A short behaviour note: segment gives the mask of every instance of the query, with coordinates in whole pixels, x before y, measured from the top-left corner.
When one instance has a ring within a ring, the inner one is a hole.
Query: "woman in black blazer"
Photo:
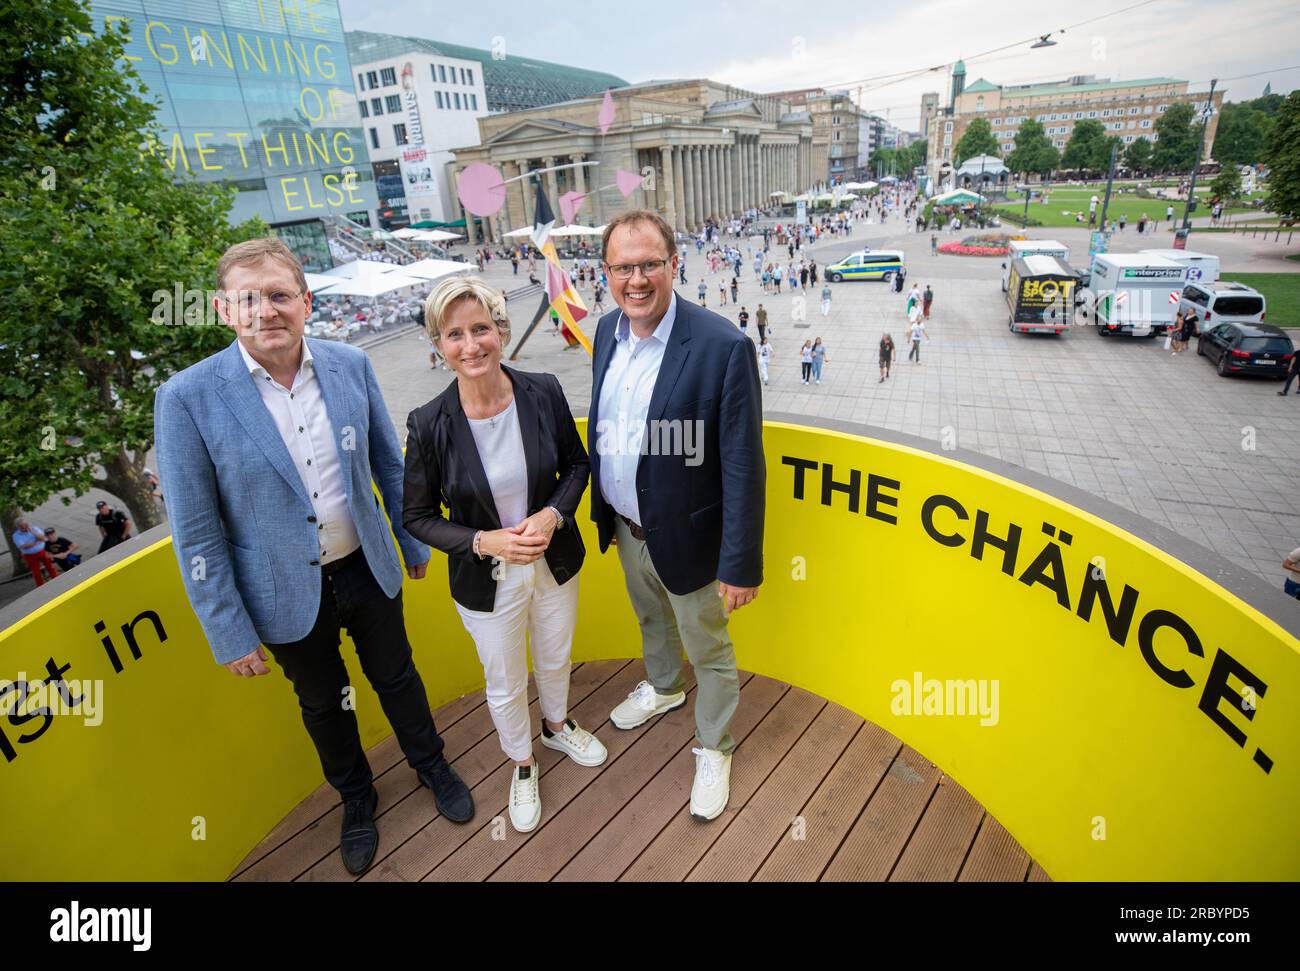
[[[574,518],[590,474],[589,460],[557,378],[552,375],[521,372],[502,366],[502,350],[509,339],[509,320],[501,295],[476,277],[454,277],[437,286],[426,301],[425,322],[429,337],[457,377],[444,392],[408,417],[403,524],[413,536],[448,554],[451,593],[485,669],[487,701],[504,753],[516,763],[508,802],[512,825],[523,833],[535,828],[542,815],[527,698],[526,632],[530,633],[534,673],[543,717],[542,743],[589,767],[603,763],[607,754],[601,742],[567,716],[567,702],[572,638],[576,622],[578,576],[585,550]]]

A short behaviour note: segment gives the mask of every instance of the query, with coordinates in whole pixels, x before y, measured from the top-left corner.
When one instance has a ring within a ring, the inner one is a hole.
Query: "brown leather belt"
[[[628,528],[632,536],[639,541],[645,542],[645,534],[642,527],[625,516],[618,514],[618,518],[624,522]]]

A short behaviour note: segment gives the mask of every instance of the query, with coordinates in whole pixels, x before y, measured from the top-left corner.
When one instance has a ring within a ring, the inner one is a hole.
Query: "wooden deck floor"
[[[434,713],[449,758],[472,791],[478,811],[470,824],[456,825],[441,817],[391,737],[368,752],[378,788],[380,845],[375,863],[361,880],[406,881],[614,881],[1045,881],[1049,877],[964,789],[889,733],[836,704],[786,684],[741,672],[741,702],[732,730],[740,746],[733,768],[729,808],[709,824],[693,821],[687,810],[694,768],[693,703],[626,733],[612,727],[607,714],[645,676],[641,661],[602,661],[574,666],[569,711],[583,726],[597,733],[610,752],[605,765],[587,769],[538,744],[535,751],[541,768],[542,824],[530,834],[515,833],[505,816],[511,769],[498,744],[481,691],[452,702]],[[295,808],[240,864],[232,880],[350,880],[337,851],[342,808],[334,791],[324,785]],[[536,693],[530,692],[532,723],[540,725]]]

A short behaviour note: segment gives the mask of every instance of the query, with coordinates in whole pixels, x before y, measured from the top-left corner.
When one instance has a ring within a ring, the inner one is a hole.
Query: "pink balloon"
[[[616,182],[619,189],[624,197],[630,196],[636,189],[641,187],[643,178],[639,173],[632,172],[620,169],[616,173]]]
[[[611,92],[607,89],[603,96],[602,105],[599,111],[598,118],[599,129],[602,135],[607,133],[609,128],[615,119],[616,114]]]
[[[577,212],[581,207],[586,197],[583,193],[572,191],[560,195],[559,202],[561,213],[565,223],[572,223]]]
[[[466,166],[458,176],[458,197],[466,209],[474,215],[481,217],[493,216],[503,207],[506,197],[506,190],[502,174],[496,167],[481,162],[475,162]]]

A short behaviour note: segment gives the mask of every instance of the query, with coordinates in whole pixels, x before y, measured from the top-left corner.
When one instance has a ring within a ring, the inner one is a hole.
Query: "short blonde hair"
[[[291,249],[279,237],[262,237],[235,244],[228,248],[220,259],[217,269],[217,290],[223,290],[226,276],[232,267],[257,265],[267,258],[282,264],[293,273],[295,281],[302,291],[306,292],[308,288],[302,265]]]
[[[497,325],[503,348],[510,342],[510,321],[505,302],[500,292],[478,277],[457,275],[446,279],[434,287],[426,299],[424,307],[425,328],[430,341],[437,343],[441,338],[441,330],[453,305],[463,300],[472,300],[478,302]]]

